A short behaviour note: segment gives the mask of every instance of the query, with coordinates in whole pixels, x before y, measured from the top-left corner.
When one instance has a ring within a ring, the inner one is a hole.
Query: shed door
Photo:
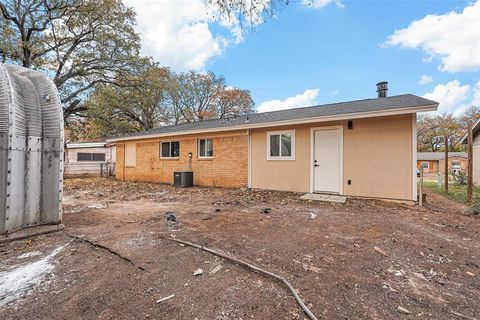
[[[314,132],[314,191],[316,192],[337,193],[341,193],[341,177],[343,161],[342,156],[342,129],[329,129],[327,130],[319,130]]]

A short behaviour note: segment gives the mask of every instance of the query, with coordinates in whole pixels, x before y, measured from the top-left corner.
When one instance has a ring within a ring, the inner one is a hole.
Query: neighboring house
[[[473,140],[472,150],[473,152],[472,156],[473,178],[473,183],[480,186],[480,119],[472,126]],[[468,144],[468,137],[466,133],[460,143],[463,144]]]
[[[109,140],[117,145],[116,177],[121,180],[172,183],[174,171],[193,171],[195,185],[230,187],[243,187],[301,192],[333,193],[343,195],[416,201],[416,113],[436,110],[439,103],[413,95],[408,94],[396,96],[385,97],[248,115],[229,119],[222,119],[168,126]],[[379,89],[379,97],[387,92],[383,89]]]
[[[417,167],[419,170],[422,166],[425,173],[435,174],[439,172],[444,174],[445,168],[445,152],[417,152]],[[448,163],[449,171],[466,173],[468,161],[468,156],[466,152],[448,152]]]
[[[114,174],[114,168],[116,155],[115,146],[108,144],[104,141],[100,142],[89,142],[67,143],[64,150],[64,160],[65,170],[64,174],[67,176],[89,176],[112,175]]]

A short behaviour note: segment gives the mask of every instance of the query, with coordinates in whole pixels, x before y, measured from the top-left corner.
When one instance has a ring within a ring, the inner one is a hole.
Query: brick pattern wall
[[[248,137],[246,132],[227,135],[205,136],[173,137],[144,141],[136,141],[136,167],[124,167],[124,146],[121,142],[117,144],[116,178],[120,180],[168,183],[173,183],[173,171],[194,171],[194,185],[225,187],[247,187],[248,173]],[[168,159],[160,158],[160,145],[162,141],[180,141],[180,157],[176,159]],[[213,159],[202,159],[198,157],[197,147],[199,138],[213,138]],[[189,153],[193,153],[190,160]]]

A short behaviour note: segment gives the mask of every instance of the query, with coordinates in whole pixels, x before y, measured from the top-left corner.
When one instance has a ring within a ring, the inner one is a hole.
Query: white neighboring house
[[[87,142],[67,143],[64,152],[64,158],[65,170],[64,175],[68,177],[81,176],[109,176],[114,174],[116,153],[115,146],[103,141],[99,142]]]

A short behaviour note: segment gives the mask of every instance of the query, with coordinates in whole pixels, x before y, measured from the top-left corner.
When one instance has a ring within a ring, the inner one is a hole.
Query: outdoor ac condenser
[[[40,225],[61,223],[62,217],[63,129],[63,118],[61,102],[55,85],[46,75],[40,72],[17,66],[8,65],[0,63],[0,235],[5,235],[23,228]]]

